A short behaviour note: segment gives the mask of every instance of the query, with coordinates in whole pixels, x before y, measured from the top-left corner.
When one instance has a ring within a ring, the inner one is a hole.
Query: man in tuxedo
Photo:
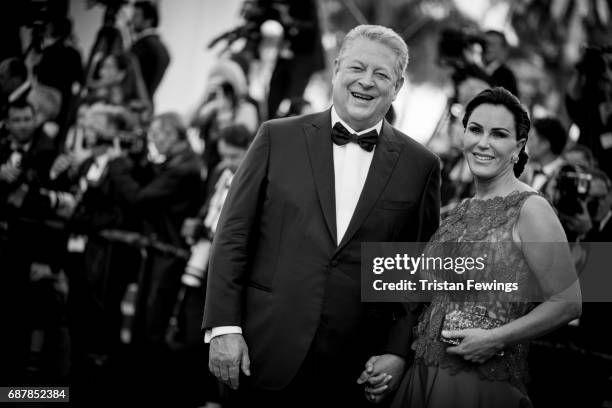
[[[527,167],[527,175],[529,183],[533,188],[546,193],[546,188],[550,180],[558,175],[561,168],[567,163],[561,155],[567,143],[568,137],[567,132],[561,121],[555,117],[535,118],[532,123],[532,131],[528,141],[527,146],[531,160]]]
[[[49,178],[48,174],[56,154],[53,142],[35,122],[36,110],[31,103],[23,99],[18,99],[7,104],[5,119],[7,135],[0,140],[0,216],[7,216],[7,207],[14,207],[22,212],[27,212],[29,216],[37,215],[32,205],[32,200],[25,200],[32,197],[39,187],[46,187]]]
[[[416,316],[394,303],[361,303],[360,268],[361,243],[371,241],[427,241],[439,224],[439,162],[435,155],[387,123],[383,118],[401,88],[408,57],[408,47],[398,34],[386,27],[361,25],[347,33],[335,63],[333,82],[333,106],[327,111],[305,116],[269,121],[262,125],[242,165],[235,175],[219,221],[211,255],[203,327],[206,341],[210,341],[209,367],[214,375],[236,391],[230,393],[230,405],[303,406],[359,406],[366,403],[362,387],[356,381],[368,357],[379,354],[377,372],[394,373],[389,387],[395,387],[404,369]]]

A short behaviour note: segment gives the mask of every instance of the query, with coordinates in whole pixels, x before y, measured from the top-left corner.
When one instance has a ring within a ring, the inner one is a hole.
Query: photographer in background
[[[519,96],[516,77],[512,70],[505,64],[508,57],[509,49],[509,45],[505,36],[502,32],[494,30],[490,30],[485,32],[486,43],[483,56],[484,71],[487,75],[482,77],[493,87],[500,86],[505,88],[519,98]]]
[[[32,104],[22,99],[18,99],[8,104],[6,114],[5,124],[8,136],[0,141],[0,217],[5,218],[10,210],[17,211],[20,215],[27,214],[36,218],[37,214],[34,208],[27,210],[30,205],[28,192],[44,186],[48,183],[49,170],[56,155],[56,151],[53,142],[36,123],[36,111]]]
[[[43,48],[39,60],[33,68],[40,83],[56,89],[61,93],[61,107],[56,121],[62,130],[60,134],[62,138],[70,119],[71,111],[74,107],[75,97],[79,92],[84,80],[84,76],[81,55],[71,42],[72,32],[72,21],[66,17],[57,17],[52,19],[46,24],[43,42]]]
[[[259,115],[256,107],[247,101],[248,90],[246,78],[243,71],[235,61],[228,59],[220,59],[211,69],[208,76],[208,83],[206,92],[191,117],[191,125],[200,129],[200,138],[206,143],[203,156],[208,174],[212,172],[221,159],[217,147],[220,131],[224,127],[231,125],[242,125],[254,134],[259,125]]]
[[[565,231],[569,242],[575,242],[582,241],[587,232],[592,228],[592,223],[587,208],[587,200],[589,193],[592,176],[588,170],[580,166],[564,163],[559,169],[556,175],[548,181],[543,192],[551,201],[554,207],[557,211],[563,227]]]
[[[453,27],[442,30],[438,45],[438,64],[453,67],[452,78],[456,88],[463,81],[469,77],[477,78],[485,82],[491,87],[499,86],[503,87],[519,98],[516,76],[506,64],[509,51],[509,45],[504,34],[500,31],[492,30],[482,33],[476,29],[468,27],[458,29]],[[458,93],[457,88],[454,94]]]
[[[201,160],[191,148],[187,140],[186,130],[179,116],[174,113],[166,113],[154,117],[148,132],[150,150],[155,151],[155,161],[140,163],[128,157],[122,157],[112,162],[109,167],[109,176],[117,190],[118,204],[131,208],[139,214],[142,220],[141,230],[144,235],[166,245],[179,249],[187,249],[181,234],[181,228],[185,218],[195,215],[202,202],[200,193],[203,189],[201,177]],[[144,341],[154,347],[163,346],[166,331],[180,285],[180,278],[185,266],[185,261],[171,254],[153,253],[151,257],[151,269],[148,276],[149,286],[139,289],[147,300],[147,308],[145,316]],[[136,170],[140,174],[140,178],[133,177]]]
[[[130,51],[137,58],[144,83],[146,87],[147,94],[152,104],[155,93],[163,77],[170,62],[170,56],[166,47],[161,40],[157,29],[159,22],[159,13],[156,5],[150,1],[138,1],[134,3],[134,9],[131,24],[137,39],[131,46]]]
[[[587,146],[593,153],[601,168],[608,176],[612,178],[612,46],[590,46],[585,48],[583,56],[576,66],[576,71],[569,83],[565,100],[567,110],[571,118],[580,130],[578,143]]]
[[[120,343],[119,332],[121,324],[120,303],[128,283],[134,280],[140,259],[138,249],[118,242],[111,242],[100,235],[102,231],[110,229],[124,230],[137,232],[139,225],[138,213],[120,204],[116,186],[109,176],[109,165],[127,152],[121,136],[133,132],[126,108],[96,102],[85,112],[81,122],[83,136],[79,147],[88,151],[88,158],[78,157],[67,152],[58,158],[54,166],[56,188],[61,189],[71,195],[72,200],[63,202],[61,215],[67,217],[70,235],[65,265],[65,269],[69,278],[70,290],[68,298],[72,355],[72,370],[77,384],[86,387],[92,386],[82,374],[102,369],[111,357],[117,353]]]
[[[554,117],[540,118],[534,119],[531,133],[527,145],[528,152],[530,159],[525,171],[528,183],[534,188],[541,191],[546,191],[546,185],[551,178],[555,177],[560,168],[565,162],[561,155],[566,145],[568,137],[565,128],[559,119]]]
[[[57,240],[49,241],[49,230],[39,223],[48,209],[48,201],[42,200],[37,189],[47,186],[49,168],[56,154],[52,141],[35,123],[36,112],[34,107],[24,99],[17,99],[8,103],[5,119],[7,136],[0,140],[0,235],[3,239],[0,249],[1,260],[0,289],[1,310],[8,313],[1,319],[10,331],[0,340],[1,362],[0,378],[20,382],[33,346],[36,352],[40,352],[41,336],[32,337],[33,327],[41,328],[44,320],[55,322],[55,310],[47,307],[37,311],[40,301],[47,306],[46,300],[53,296],[54,291],[47,284],[53,285],[55,280],[45,279],[44,290],[37,292],[33,290],[32,282],[43,277],[52,277],[57,265]],[[37,291],[42,286],[36,285]]]
[[[321,32],[318,19],[317,2],[313,0],[286,0],[274,2],[272,6],[278,11],[277,19],[283,27],[284,33],[284,40],[279,51],[275,67],[270,79],[267,112],[269,118],[275,117],[280,103],[287,98],[302,97],[310,79],[311,75],[325,67],[325,63],[321,38]]]

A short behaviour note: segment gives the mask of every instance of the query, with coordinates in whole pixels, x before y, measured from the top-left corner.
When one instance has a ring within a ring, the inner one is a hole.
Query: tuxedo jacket
[[[144,82],[150,99],[153,99],[155,93],[161,81],[170,62],[170,56],[167,49],[160,39],[159,35],[155,34],[145,36],[135,42],[130,50],[136,57],[139,63],[142,76]]]
[[[360,259],[362,242],[403,241],[427,241],[438,226],[440,177],[438,158],[421,145],[384,122],[362,192],[346,233],[337,246],[333,152],[331,137],[331,112],[327,111],[310,115],[270,121],[263,124],[234,178],[219,221],[210,259],[203,329],[232,325],[241,326],[249,351],[253,383],[263,389],[282,389],[292,380],[312,345],[331,359],[356,362],[355,380],[369,355],[386,351],[406,357],[410,347],[411,330],[416,317],[397,304],[362,303],[360,299]]]

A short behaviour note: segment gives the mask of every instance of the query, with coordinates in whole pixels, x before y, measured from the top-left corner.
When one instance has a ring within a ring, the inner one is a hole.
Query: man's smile
[[[374,97],[373,96],[362,93],[356,92],[351,92],[351,95],[356,98],[362,100],[369,101],[374,99]]]

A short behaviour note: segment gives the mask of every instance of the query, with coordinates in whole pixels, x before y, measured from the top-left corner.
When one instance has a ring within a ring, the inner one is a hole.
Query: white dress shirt
[[[369,152],[360,147],[357,143],[348,143],[342,146],[333,144],[334,175],[335,187],[336,209],[336,228],[337,244],[339,244],[347,229],[362,191],[371,163],[375,149]],[[382,127],[382,120],[374,126],[360,132],[356,132],[345,122],[338,115],[332,106],[331,113],[331,119],[332,127],[339,121],[350,133],[363,134],[375,129],[379,135]]]
[[[364,186],[374,153],[375,148],[370,152],[366,151],[356,143],[348,143],[342,146],[333,144],[334,175],[336,207],[336,227],[337,245],[340,243],[347,229]],[[332,105],[331,112],[331,122],[332,128],[339,121],[350,133],[363,134],[375,129],[380,136],[383,120],[379,121],[376,125],[362,131],[357,132],[339,117]],[[223,334],[242,333],[241,326],[220,326],[205,331],[205,342],[209,343],[212,338]]]

